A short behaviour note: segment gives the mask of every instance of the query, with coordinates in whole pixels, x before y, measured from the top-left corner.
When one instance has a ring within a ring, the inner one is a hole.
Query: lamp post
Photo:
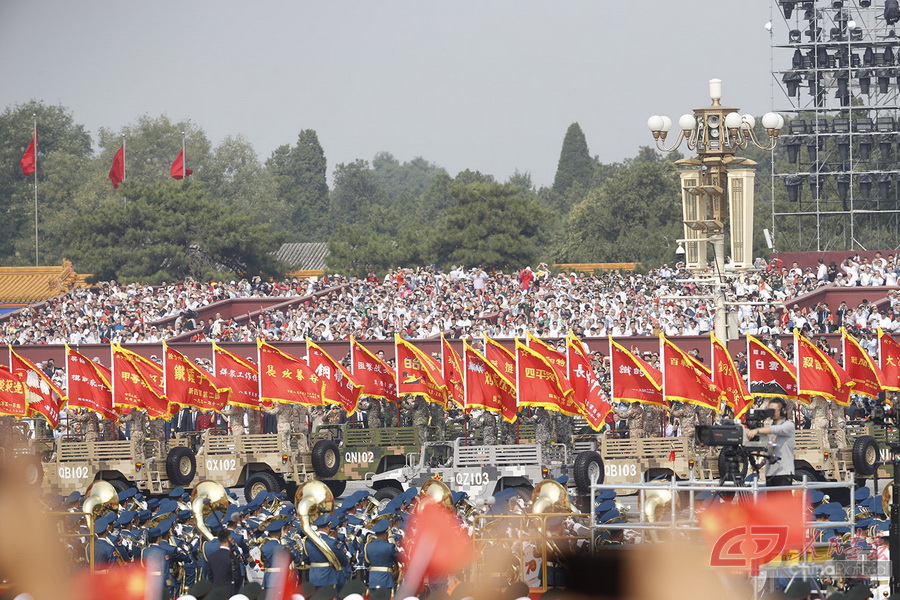
[[[656,115],[649,118],[647,124],[652,133],[658,149],[667,153],[675,150],[684,142],[689,150],[696,151],[697,156],[676,161],[680,169],[684,232],[685,260],[687,270],[699,273],[707,268],[708,243],[712,243],[715,258],[714,293],[716,308],[715,333],[722,341],[726,339],[725,293],[724,289],[725,227],[728,222],[731,244],[732,267],[736,270],[746,270],[753,265],[753,209],[754,161],[736,156],[736,151],[752,144],[764,150],[773,149],[785,120],[777,113],[768,113],[761,119],[768,138],[764,143],[754,132],[755,118],[748,114],[742,115],[735,109],[721,106],[722,81],[713,78],[709,81],[710,107],[692,109],[694,113],[682,115],[678,121],[678,135],[670,147],[664,145],[673,122],[668,117]]]

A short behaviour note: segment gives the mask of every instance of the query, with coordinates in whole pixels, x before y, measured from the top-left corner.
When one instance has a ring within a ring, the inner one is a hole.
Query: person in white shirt
[[[823,281],[827,279],[828,269],[823,259],[818,259],[818,263],[816,277],[818,281]]]

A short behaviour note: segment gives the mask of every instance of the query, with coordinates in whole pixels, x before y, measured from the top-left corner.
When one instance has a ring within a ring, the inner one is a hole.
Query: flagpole
[[[110,342],[110,364],[111,374],[110,372],[111,382],[112,406],[114,411],[116,404],[115,397],[116,377],[115,373],[114,352],[114,342]]]
[[[162,345],[162,351],[163,355],[162,359],[163,375],[163,386],[164,396],[168,397],[168,383],[166,375],[165,377],[166,372],[167,360],[167,345],[164,339]]]
[[[125,146],[126,144],[126,139],[123,133],[122,140],[122,152],[123,150],[122,159],[123,157],[122,164],[122,179],[124,183],[126,176],[125,158],[126,150]],[[123,196],[124,204],[127,205],[127,193],[123,191]]]
[[[659,338],[660,350],[659,357],[660,355],[660,362],[662,378],[662,400],[664,405],[666,402],[666,370],[665,368],[666,364],[664,342],[664,334],[660,334]]]
[[[615,403],[615,394],[614,377],[615,371],[613,363],[613,353],[614,349],[611,336],[608,336],[610,365],[610,400]]]
[[[38,171],[37,148],[38,144],[36,128],[36,113],[33,113],[33,129],[34,151],[34,196],[35,218],[35,267],[39,266],[39,241],[38,218]]]
[[[68,366],[70,355],[69,348],[68,344],[65,344],[65,368],[66,384],[65,388],[67,398],[70,394],[69,387],[70,380],[69,379],[69,366]]]
[[[186,134],[184,130],[182,133],[182,179],[186,179],[186,151],[185,153],[186,147],[186,143],[185,138]]]

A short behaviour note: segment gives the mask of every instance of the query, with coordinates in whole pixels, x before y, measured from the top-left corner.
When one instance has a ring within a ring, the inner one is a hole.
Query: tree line
[[[65,107],[34,101],[7,108],[0,117],[0,263],[8,265],[34,264],[34,181],[22,175],[18,162],[31,136],[32,114],[38,121],[39,232],[42,264],[56,264],[68,257],[79,272],[93,273],[98,280],[137,280],[155,283],[191,276],[198,279],[247,276],[280,277],[287,269],[273,257],[282,242],[327,242],[330,250],[328,270],[352,275],[383,273],[391,267],[436,264],[445,268],[459,264],[509,270],[545,262],[641,262],[649,267],[672,261],[682,231],[679,182],[674,162],[680,154],[663,155],[645,146],[621,163],[604,164],[591,154],[582,129],[574,122],[565,133],[553,185],[535,187],[528,172],[517,172],[503,181],[474,169],[454,175],[421,157],[403,163],[385,151],[370,159],[334,165],[330,187],[326,155],[314,129],[301,130],[293,143],[279,146],[263,161],[244,137],[236,134],[214,146],[197,124],[144,115],[118,130],[101,128],[95,140]],[[186,132],[188,166],[194,174],[181,182],[169,178],[169,165],[181,146],[182,132]],[[124,138],[126,142],[126,178],[114,191],[106,174]],[[760,165],[757,202],[768,205],[767,168]],[[757,219],[767,219],[763,208]]]

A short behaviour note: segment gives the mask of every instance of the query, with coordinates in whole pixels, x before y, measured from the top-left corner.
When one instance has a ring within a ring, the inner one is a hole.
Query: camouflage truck
[[[370,428],[353,428],[349,422],[342,425],[322,425],[314,435],[312,440],[329,439],[337,443],[341,460],[341,467],[328,483],[336,497],[342,494],[348,481],[364,481],[369,474],[377,474],[389,470],[404,466],[407,454],[419,451],[424,440],[420,439],[419,430],[413,427]]]
[[[514,488],[519,495],[529,497],[534,486],[543,479],[557,479],[566,475],[573,482],[578,494],[588,493],[592,477],[603,483],[603,465],[599,455],[592,451],[582,452],[572,461],[564,444],[552,444],[545,455],[540,444],[490,445],[471,445],[461,438],[451,441],[426,443],[418,453],[409,454],[405,466],[373,475],[370,480],[375,496],[379,501],[392,498],[411,487],[421,487],[428,479],[439,478],[453,490],[466,492],[471,500],[486,499],[504,489]]]

